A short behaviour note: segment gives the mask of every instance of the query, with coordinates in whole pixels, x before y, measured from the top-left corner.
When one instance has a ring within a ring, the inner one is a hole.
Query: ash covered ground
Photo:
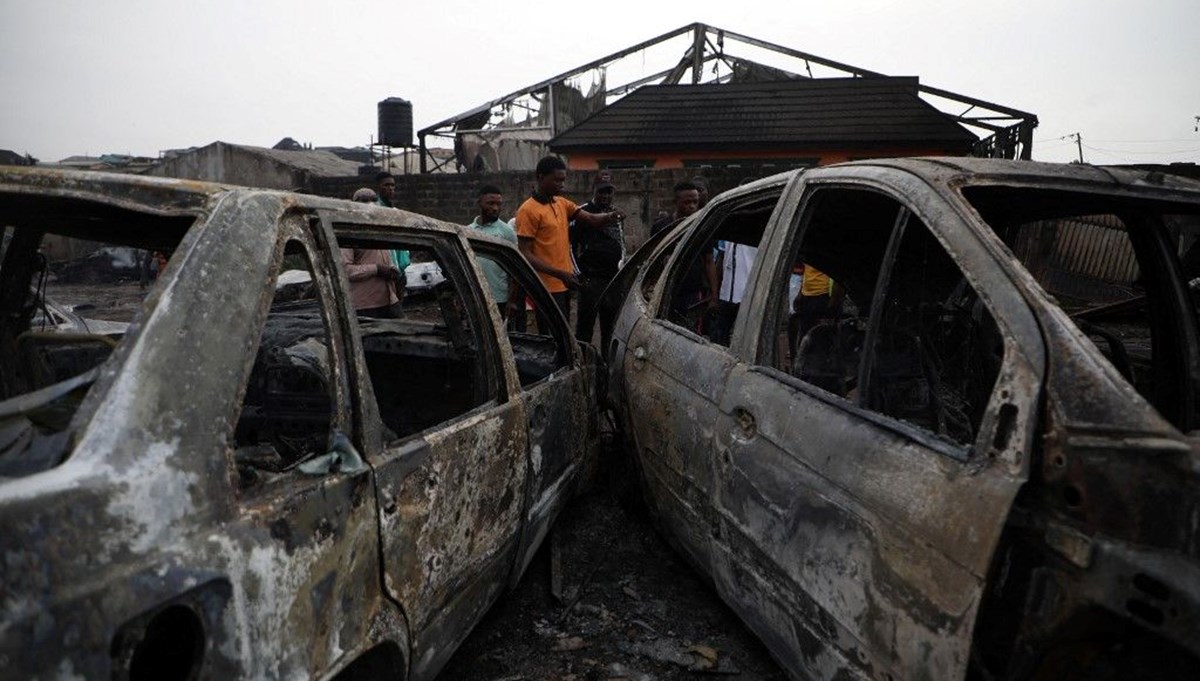
[[[515,591],[503,597],[471,634],[438,678],[468,681],[589,681],[619,679],[634,681],[717,678],[751,681],[782,681],[786,678],[758,640],[719,599],[713,590],[661,539],[643,513],[627,511],[603,491],[593,490],[575,499],[565,510],[555,527],[562,600],[551,595],[551,551],[548,540]]]

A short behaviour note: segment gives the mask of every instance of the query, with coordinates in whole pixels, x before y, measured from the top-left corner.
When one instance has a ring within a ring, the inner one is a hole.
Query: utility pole
[[[1078,163],[1084,163],[1083,155],[1082,153],[1081,134],[1077,132],[1067,137],[1073,137],[1077,144],[1078,158]]]

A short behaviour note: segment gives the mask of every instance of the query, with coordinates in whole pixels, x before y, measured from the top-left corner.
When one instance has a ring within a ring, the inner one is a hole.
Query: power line
[[[1082,145],[1089,150],[1120,154],[1143,155],[1168,155],[1194,153],[1200,153],[1200,148],[1192,149],[1152,151],[1143,151],[1117,150],[1093,147],[1088,145]]]
[[[1095,141],[1106,143],[1137,144],[1170,143],[1175,142],[1190,142],[1194,141],[1193,139],[1183,138],[1177,138],[1175,139],[1149,140],[1120,140],[1098,139]]]

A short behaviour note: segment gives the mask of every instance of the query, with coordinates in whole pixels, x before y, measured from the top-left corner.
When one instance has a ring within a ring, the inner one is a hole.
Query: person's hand
[[[626,216],[622,211],[618,210],[614,210],[608,213],[608,223],[611,224],[622,221],[624,220]]]
[[[377,266],[377,275],[389,281],[395,282],[400,279],[400,270],[394,266],[379,264]]]
[[[566,271],[560,271],[557,276],[562,281],[570,288],[577,288],[580,282],[576,274]]]
[[[719,298],[717,295],[710,295],[706,301],[706,309],[710,310],[714,309],[718,306],[718,302]]]

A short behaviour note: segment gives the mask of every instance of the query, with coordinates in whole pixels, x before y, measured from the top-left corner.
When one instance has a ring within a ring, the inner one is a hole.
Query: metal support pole
[[[704,61],[705,38],[707,27],[703,24],[697,23],[694,29],[694,37],[692,51],[692,84],[699,84],[701,79],[701,72]]]

